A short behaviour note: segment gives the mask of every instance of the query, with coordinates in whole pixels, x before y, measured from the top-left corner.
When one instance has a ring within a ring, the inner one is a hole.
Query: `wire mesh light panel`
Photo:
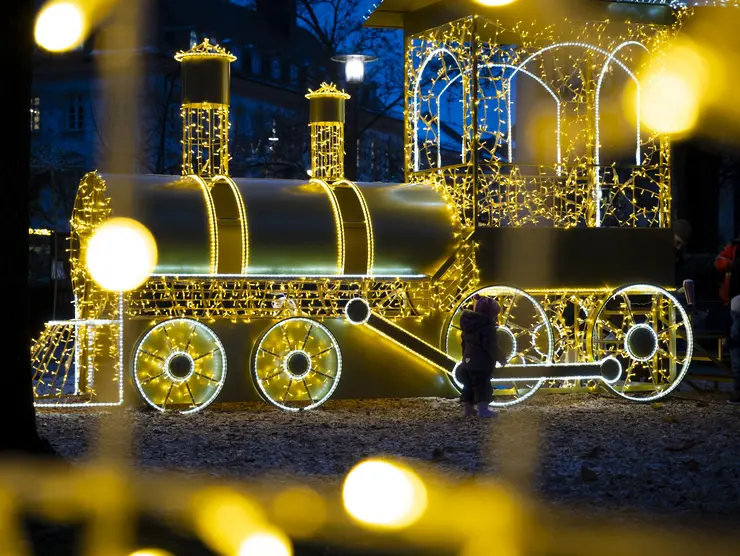
[[[672,27],[652,24],[566,21],[554,25],[516,24],[470,16],[408,38],[406,68],[407,119],[406,161],[409,181],[429,180],[448,190],[465,225],[494,226],[548,225],[566,228],[578,226],[669,227],[671,199],[668,137],[645,128],[639,120],[640,70],[651,57],[657,57],[682,20],[680,16]]]

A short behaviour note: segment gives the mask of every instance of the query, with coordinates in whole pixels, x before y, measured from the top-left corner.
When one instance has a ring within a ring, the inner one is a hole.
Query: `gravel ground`
[[[504,412],[494,421],[460,418],[458,404],[452,400],[431,399],[331,401],[317,411],[300,414],[285,413],[263,404],[216,405],[195,416],[165,415],[153,411],[125,410],[124,415],[134,429],[135,455],[142,467],[204,473],[216,476],[253,478],[265,472],[318,477],[337,484],[345,473],[363,457],[381,454],[422,460],[446,473],[465,476],[485,474],[526,474],[528,454],[536,452],[536,467],[530,475],[535,494],[544,502],[595,515],[606,513],[640,521],[651,517],[674,523],[684,520],[735,531],[740,520],[740,408],[725,403],[726,394],[681,394],[656,405],[636,404],[605,396],[582,394],[541,395]],[[82,412],[43,413],[38,417],[41,431],[61,454],[71,459],[83,459],[93,444],[99,414]]]

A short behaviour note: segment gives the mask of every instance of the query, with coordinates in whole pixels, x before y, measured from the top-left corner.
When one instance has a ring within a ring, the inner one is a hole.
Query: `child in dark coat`
[[[461,318],[463,360],[458,374],[463,385],[461,396],[464,416],[494,417],[497,413],[489,408],[493,395],[491,380],[496,361],[505,366],[506,360],[497,345],[497,318],[500,311],[500,305],[492,298],[481,296],[475,299],[474,311],[464,311]]]

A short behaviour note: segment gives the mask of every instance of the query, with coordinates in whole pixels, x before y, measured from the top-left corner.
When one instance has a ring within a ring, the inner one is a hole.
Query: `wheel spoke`
[[[260,346],[259,350],[269,354],[276,358],[281,358],[282,356],[275,353],[271,351],[261,347]]]
[[[622,293],[622,297],[624,300],[625,307],[626,309],[626,313],[629,317],[628,321],[629,321],[631,326],[637,324],[633,313],[632,312],[632,305],[631,301],[626,293]]]
[[[319,357],[324,354],[334,349],[334,347],[333,345],[315,354],[310,354],[313,360],[314,357],[315,358]]]
[[[160,373],[154,376],[148,377],[148,378],[141,381],[141,385],[146,384],[151,381],[165,374],[164,370],[163,372]]]
[[[306,381],[305,378],[302,381],[308,396],[311,403],[312,405],[314,402],[314,400],[312,396]]]
[[[220,351],[218,347],[210,351],[197,357],[193,358],[193,361],[196,361],[208,356],[212,355],[218,351]]]
[[[291,351],[294,349],[292,344],[288,336],[285,326],[281,326],[282,335],[285,342],[288,347],[288,350]]]
[[[196,402],[189,385],[186,381],[185,385],[187,389],[189,395],[192,401],[193,405],[197,406],[198,405],[197,402]]]
[[[196,329],[196,325],[194,324],[191,328],[185,348],[182,350],[186,353],[191,343],[194,333]]]
[[[312,367],[311,372],[323,376],[332,380],[333,380],[337,377],[335,377],[329,374],[321,372],[314,368],[313,369]]]
[[[516,302],[516,297],[512,297],[510,303],[506,303],[505,310],[503,317],[503,321],[502,326],[506,326],[508,322],[512,310],[514,305]]]
[[[279,375],[284,371],[282,370],[284,369],[280,368],[278,370],[260,380],[265,381],[267,381]]]
[[[167,404],[168,401],[171,394],[171,392],[174,386],[174,383],[171,383],[168,390],[167,394],[163,403],[163,408],[166,408]]]
[[[285,391],[282,401],[283,405],[285,403],[288,395],[292,386],[293,382],[294,382],[292,378],[291,378]]]
[[[668,326],[659,332],[657,334],[658,338],[662,340],[667,340],[670,334],[672,333],[676,334],[677,338],[682,337],[677,334],[678,329],[685,326],[684,325],[683,321]]]
[[[613,326],[611,322],[605,320],[599,322],[598,325],[615,335],[615,341],[621,341],[624,336],[624,332]]]
[[[313,324],[311,324],[308,329],[304,338],[302,345],[301,350],[305,350],[305,348],[311,332],[313,329]]]
[[[161,361],[165,361],[165,358],[159,356],[149,351],[142,349],[140,351],[145,354],[156,359]]]
[[[196,371],[194,371],[194,374],[206,379],[217,384],[219,383],[219,381],[215,379]]]
[[[168,333],[166,324],[163,324],[162,328],[164,333],[165,340],[170,353],[174,352],[175,351],[171,344],[169,335]]]

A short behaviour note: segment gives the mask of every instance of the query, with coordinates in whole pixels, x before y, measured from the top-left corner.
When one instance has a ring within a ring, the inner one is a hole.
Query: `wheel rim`
[[[160,411],[178,411],[182,413],[194,413],[208,406],[218,396],[226,377],[226,357],[224,348],[216,335],[211,329],[199,322],[191,319],[173,319],[157,324],[146,332],[136,347],[133,368],[134,379],[142,398],[151,406]]]
[[[328,329],[318,322],[306,318],[294,317],[278,322],[266,331],[258,344],[253,361],[253,377],[256,385],[265,399],[279,408],[290,411],[310,410],[319,406],[329,399],[338,385],[341,373],[341,354],[337,341]]]
[[[592,348],[595,359],[613,355],[622,363],[623,371],[619,381],[605,385],[616,394],[633,401],[651,401],[664,397],[678,386],[688,370],[693,350],[693,335],[688,316],[676,298],[660,287],[645,285],[635,285],[618,289],[603,303],[594,320],[592,335]]]
[[[476,294],[495,298],[502,309],[498,319],[499,327],[497,335],[501,348],[507,347],[510,352],[509,362],[516,364],[532,364],[551,363],[553,355],[553,338],[552,329],[544,311],[533,297],[521,290],[505,286],[491,286],[479,290],[471,294],[458,305],[446,329],[444,340],[445,352],[459,362],[462,358],[460,318],[464,310],[472,310],[473,298]],[[494,380],[494,399],[491,405],[501,407],[520,403],[533,395],[544,384],[542,380],[506,381],[506,383]],[[452,382],[460,390],[462,386],[456,374],[459,364],[452,376]]]

